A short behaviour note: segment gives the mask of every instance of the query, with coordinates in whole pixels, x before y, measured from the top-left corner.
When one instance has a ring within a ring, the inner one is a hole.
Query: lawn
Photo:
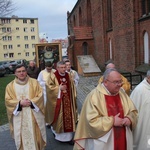
[[[8,123],[7,114],[6,114],[5,99],[5,89],[7,84],[14,79],[14,75],[5,75],[4,77],[0,77],[0,125],[4,125],[4,124]]]

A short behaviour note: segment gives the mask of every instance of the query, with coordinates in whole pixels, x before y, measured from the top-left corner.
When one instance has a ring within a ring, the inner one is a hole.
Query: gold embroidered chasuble
[[[53,73],[57,70],[53,69],[52,68],[51,72],[48,72],[45,68],[45,70],[42,70],[41,73],[40,73],[43,79],[42,80],[46,82],[47,79],[50,73]]]
[[[6,88],[5,101],[6,106],[7,110],[8,118],[10,126],[10,131],[15,141],[17,149],[21,150],[28,149],[43,150],[46,144],[46,134],[44,116],[44,110],[42,90],[37,81],[37,80],[31,78],[27,78],[27,82],[23,85],[20,85],[16,79],[9,83]],[[19,103],[20,100],[24,99],[27,98],[36,105],[39,109],[39,111],[35,111],[29,107],[22,107],[22,110],[17,115],[13,115],[13,113]]]
[[[53,128],[56,132],[56,133],[60,133],[65,132],[65,128],[66,124],[69,128],[69,123],[71,123],[72,129],[70,132],[74,132],[75,130],[75,126],[77,119],[77,112],[76,95],[76,91],[75,86],[69,74],[67,73],[65,74],[69,75],[69,83],[70,88],[69,90],[70,92],[68,96],[68,94],[63,94],[64,98],[64,102],[61,96],[58,100],[59,86],[61,86],[60,85],[56,75],[55,75],[57,71],[53,74],[50,75],[46,83],[47,96],[46,113],[45,111],[46,118],[46,122],[49,122],[47,123],[52,124]],[[68,113],[72,113],[71,114],[70,118],[67,118],[70,120],[67,125],[65,117],[65,112],[67,116]],[[60,102],[58,105],[57,101],[60,100]],[[64,80],[63,78],[62,76],[62,80]],[[69,98],[67,97],[69,96]],[[67,107],[68,106],[70,107]]]
[[[105,95],[109,95],[106,90],[102,84],[98,84],[98,86],[88,94],[86,98],[81,111],[78,125],[76,131],[74,139],[75,141],[74,150],[79,150],[84,149],[85,144],[84,146],[86,140],[91,139],[98,139],[102,137],[108,133],[113,127],[114,121],[113,116],[108,116],[107,108],[105,99]],[[122,105],[124,116],[129,118],[131,120],[132,124],[131,129],[128,127],[130,129],[126,129],[129,130],[134,129],[137,123],[137,111],[134,105],[126,93],[121,89],[120,88],[119,94]]]

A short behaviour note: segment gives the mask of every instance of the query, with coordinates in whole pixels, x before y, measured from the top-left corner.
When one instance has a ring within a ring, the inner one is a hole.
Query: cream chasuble
[[[17,150],[43,150],[46,145],[46,134],[44,112],[44,104],[43,100],[42,89],[39,84],[37,80],[31,78],[27,78],[27,82],[24,84],[18,83],[17,79],[14,80],[7,85],[6,90],[5,97],[5,101],[10,128],[10,131],[12,135],[15,140],[15,142]],[[22,111],[18,111],[19,103],[20,100],[24,99],[27,98],[30,100],[34,107],[33,109],[30,107],[22,107]]]
[[[21,124],[21,135],[22,141],[23,146],[24,150],[35,150],[37,149],[35,143],[36,143],[35,141],[34,134],[36,134],[32,132],[34,131],[33,128],[34,128],[32,120],[31,108],[29,107],[23,107],[21,113],[20,111],[20,115],[22,115],[22,121],[20,122]],[[15,87],[17,98],[18,100],[29,99],[29,85],[28,83],[24,85],[20,85],[15,83]],[[15,139],[19,138],[20,136],[16,135],[17,134],[20,132],[19,129],[19,128],[17,120],[19,116],[15,116],[13,117],[14,129],[14,135]],[[21,145],[18,145],[19,143],[17,144],[18,146],[18,150],[20,146]],[[17,140],[20,141],[21,141],[20,139]]]
[[[138,119],[138,123],[134,131],[133,132],[133,138],[134,146],[134,150],[149,150],[150,148],[150,130],[149,125],[150,127],[150,85],[145,78],[140,84],[136,86],[134,90],[132,92],[130,97],[135,105],[139,113]]]
[[[45,70],[42,70],[39,74],[37,79],[40,84],[41,85],[43,89],[44,99],[44,107],[46,104],[47,99],[46,90],[46,85],[45,85],[48,78],[50,74],[55,72],[57,70],[53,69],[52,68],[51,72],[48,72],[45,68]]]
[[[102,84],[99,84],[97,87],[88,94],[84,102],[81,112],[74,140],[75,140],[74,150],[114,150],[114,141],[117,139],[114,139],[114,132],[113,127],[114,121],[113,116],[109,116],[106,104],[105,95],[109,95],[109,94]],[[126,136],[127,150],[131,150],[133,149],[133,145],[132,140],[133,142],[131,129],[134,129],[136,125],[137,121],[137,111],[132,102],[122,89],[119,92],[120,101],[122,105],[122,108],[124,113],[124,117],[128,117],[131,121],[132,123],[132,127],[126,127],[125,130]]]

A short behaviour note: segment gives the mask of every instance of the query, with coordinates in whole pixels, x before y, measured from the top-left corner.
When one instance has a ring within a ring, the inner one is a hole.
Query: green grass
[[[5,89],[7,84],[14,79],[14,75],[5,75],[4,77],[0,77],[0,125],[4,125],[4,124],[8,123],[7,115],[6,111],[5,102]]]

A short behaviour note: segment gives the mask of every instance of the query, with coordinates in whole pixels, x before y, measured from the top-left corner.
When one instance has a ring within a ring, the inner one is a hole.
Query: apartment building
[[[35,44],[39,43],[39,35],[38,22],[38,18],[20,18],[16,16],[11,16],[13,17],[1,17],[0,20],[0,61],[15,60],[20,59],[33,60],[35,57]]]

